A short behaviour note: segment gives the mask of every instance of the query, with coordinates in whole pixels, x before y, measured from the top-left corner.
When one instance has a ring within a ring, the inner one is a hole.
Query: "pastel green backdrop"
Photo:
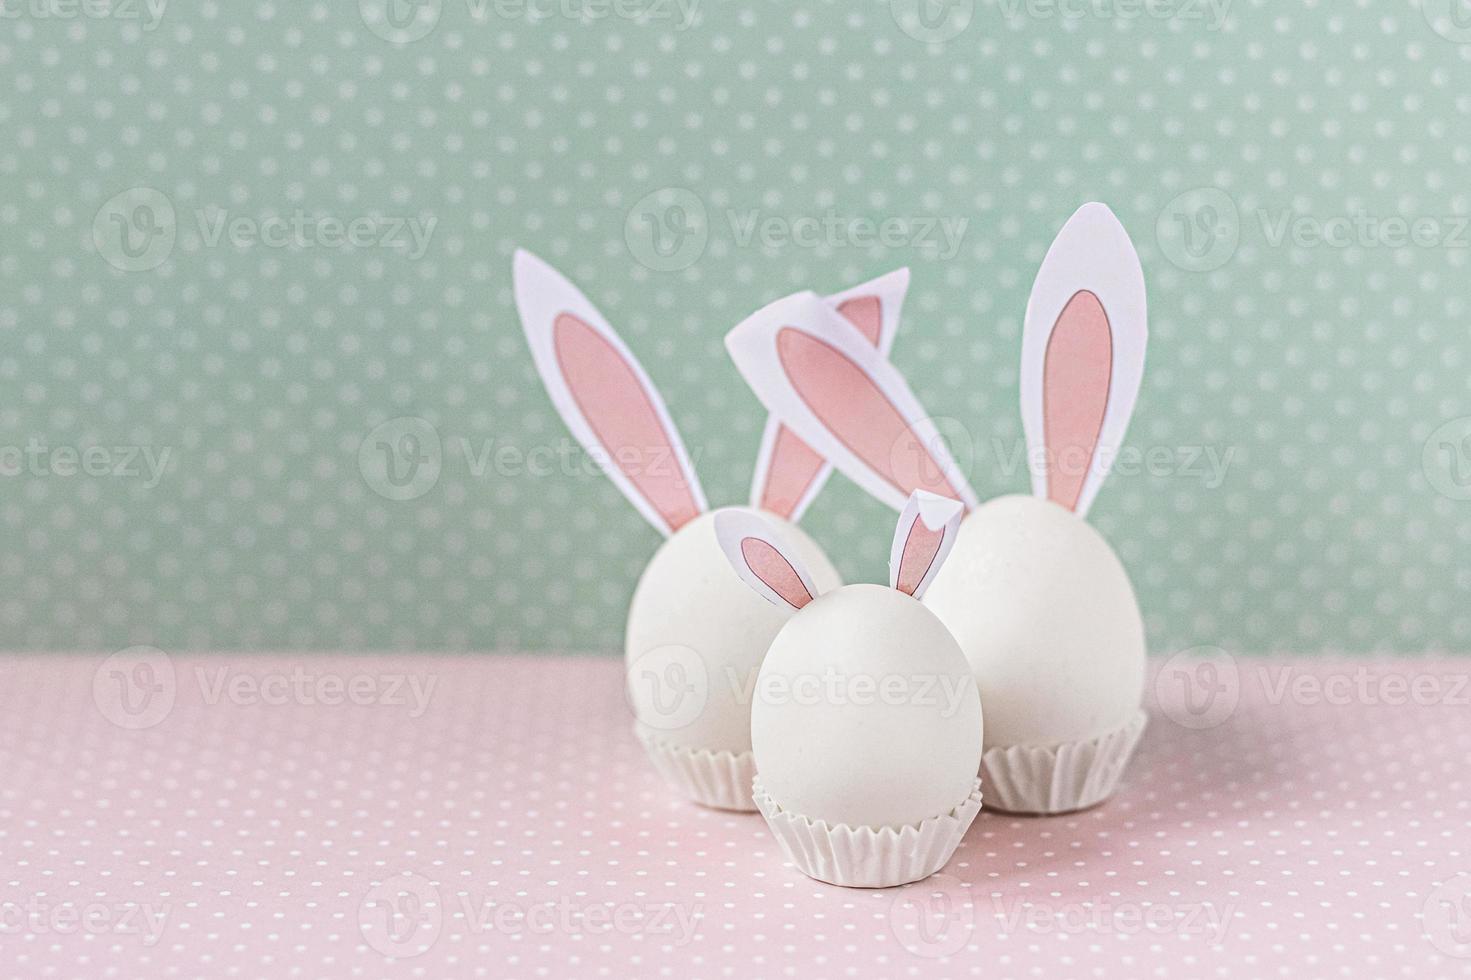
[[[572,276],[624,334],[666,396],[714,503],[745,500],[763,415],[723,353],[721,335],[757,305],[797,288],[834,290],[907,263],[914,279],[893,358],[953,436],[982,495],[1024,490],[1016,390],[1020,320],[1033,272],[1057,227],[1083,201],[1110,202],[1140,247],[1152,301],[1149,367],[1129,443],[1147,465],[1111,477],[1092,514],[1133,574],[1156,653],[1209,644],[1239,651],[1412,650],[1471,646],[1471,363],[1467,347],[1471,33],[1450,0],[1416,3],[968,0],[805,4],[624,0],[618,4],[460,0],[136,4],[80,8],[55,0],[5,0],[0,29],[0,326],[3,645],[12,648],[616,649],[635,577],[660,540],[601,476],[587,474],[535,377],[510,301],[510,253],[529,246]],[[849,579],[882,579],[893,515],[835,476],[805,521]]]

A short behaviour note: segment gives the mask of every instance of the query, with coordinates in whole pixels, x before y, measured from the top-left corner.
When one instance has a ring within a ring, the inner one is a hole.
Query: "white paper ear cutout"
[[[772,415],[767,422],[757,459],[750,499],[752,506],[796,523],[831,475],[831,464]],[[902,268],[824,299],[834,309],[886,359],[889,355],[900,320],[904,298],[909,284],[909,269]]]
[[[811,578],[789,549],[779,542],[775,528],[762,518],[748,511],[729,509],[717,511],[714,518],[714,528],[719,544],[736,572],[753,590],[774,604],[800,609],[817,597]]]
[[[776,301],[749,317],[727,335],[725,344],[742,375],[765,406],[801,439],[876,498],[899,511],[915,488],[962,500],[969,507],[976,507],[977,498],[935,427],[898,371],[821,298],[807,292]]]
[[[961,502],[922,491],[914,491],[901,512],[891,547],[890,568],[890,586],[920,600],[954,546],[959,527],[965,511]]]
[[[1043,261],[1030,294],[1025,320],[1020,378],[1022,419],[1028,445],[1034,494],[1086,516],[1123,442],[1142,379],[1147,341],[1147,308],[1143,270],[1127,233],[1108,206],[1092,202],[1079,209],[1062,228]]]
[[[683,443],[662,399],[638,361],[596,308],[570,281],[532,253],[518,249],[513,260],[514,298],[537,370],[553,403],[574,437],[646,520],[667,536],[707,509],[706,500]]]

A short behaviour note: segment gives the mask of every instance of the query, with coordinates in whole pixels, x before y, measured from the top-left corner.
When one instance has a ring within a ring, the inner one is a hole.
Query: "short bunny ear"
[[[555,269],[529,252],[518,249],[513,260],[514,296],[533,358],[551,400],[572,433],[622,493],[655,528],[668,535],[707,509],[705,498],[682,441],[663,402],[641,365],[589,300]]]
[[[751,494],[751,506],[795,522],[799,521],[830,475],[832,465],[773,416],[768,419],[757,460]],[[909,269],[903,268],[824,299],[857,331],[886,358],[892,346],[909,282]]]
[[[964,514],[964,507],[959,501],[916,490],[907,501],[899,519],[891,548],[890,569],[890,587],[920,599],[954,546],[959,527]]]
[[[1147,339],[1147,310],[1143,270],[1127,233],[1107,205],[1092,202],[1079,209],[1064,226],[1044,258],[1029,299],[1025,321],[1020,381],[1022,418],[1029,449],[1034,494],[1086,515],[1123,441],[1142,381]]]
[[[899,510],[914,489],[923,489],[976,506],[977,499],[930,419],[897,370],[842,317],[819,297],[806,292],[777,301],[749,317],[728,334],[725,343],[741,373],[768,410],[801,439],[876,498]]]
[[[727,509],[717,511],[714,518],[714,529],[719,543],[735,571],[752,589],[772,603],[800,609],[817,597],[811,578],[789,550],[779,543],[775,527],[755,514],[745,510]]]

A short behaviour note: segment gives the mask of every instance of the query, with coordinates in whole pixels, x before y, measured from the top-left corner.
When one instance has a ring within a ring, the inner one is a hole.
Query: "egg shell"
[[[943,815],[962,804],[973,790],[982,750],[982,707],[960,646],[934,614],[908,595],[877,585],[858,583],[821,596],[791,618],[773,640],[758,681],[752,708],[752,744],[761,786],[781,808],[812,820],[855,827],[900,827]],[[902,681],[904,694],[881,695],[885,685]]]
[[[713,510],[694,519],[670,536],[654,555],[635,588],[626,628],[625,659],[631,674],[644,656],[657,672],[672,662],[680,666],[680,679],[693,687],[697,702],[672,709],[668,689],[630,681],[627,693],[637,719],[664,740],[691,749],[740,754],[751,750],[749,693],[770,643],[793,613],[758,596],[735,572],[716,538]],[[836,589],[842,580],[818,545],[798,527],[764,512],[760,516],[778,530],[782,540],[805,565],[818,592]]]
[[[1069,510],[1040,498],[1017,495],[994,499],[973,511],[961,525],[954,548],[923,600],[954,634],[975,674],[986,713],[985,749],[1023,745],[1047,746],[1099,737],[1125,726],[1138,716],[1144,684],[1146,651],[1143,624],[1134,592],[1123,566],[1102,535]]]

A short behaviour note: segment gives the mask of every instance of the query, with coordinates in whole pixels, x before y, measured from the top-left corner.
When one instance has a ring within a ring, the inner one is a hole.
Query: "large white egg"
[[[751,717],[752,742],[761,788],[781,809],[811,820],[854,827],[895,828],[942,816],[964,803],[973,790],[982,750],[982,706],[960,647],[936,616],[908,595],[877,585],[858,583],[821,596],[792,617],[774,638],[761,669]]]
[[[963,521],[953,550],[923,599],[954,634],[975,674],[986,715],[985,747],[1053,746],[1102,736],[1126,726],[1139,715],[1144,683],[1146,650],[1143,625],[1135,595],[1121,562],[1099,533],[1072,512],[1046,500],[1020,495],[997,498],[976,509]]]
[[[737,575],[715,537],[715,511],[701,515],[679,529],[657,550],[636,586],[628,616],[625,647],[628,696],[644,735],[684,749],[739,754],[750,751],[750,693],[768,646],[793,613],[760,597]],[[783,544],[802,560],[819,592],[836,589],[842,580],[817,544],[796,526],[763,512],[760,516],[778,530]]]

